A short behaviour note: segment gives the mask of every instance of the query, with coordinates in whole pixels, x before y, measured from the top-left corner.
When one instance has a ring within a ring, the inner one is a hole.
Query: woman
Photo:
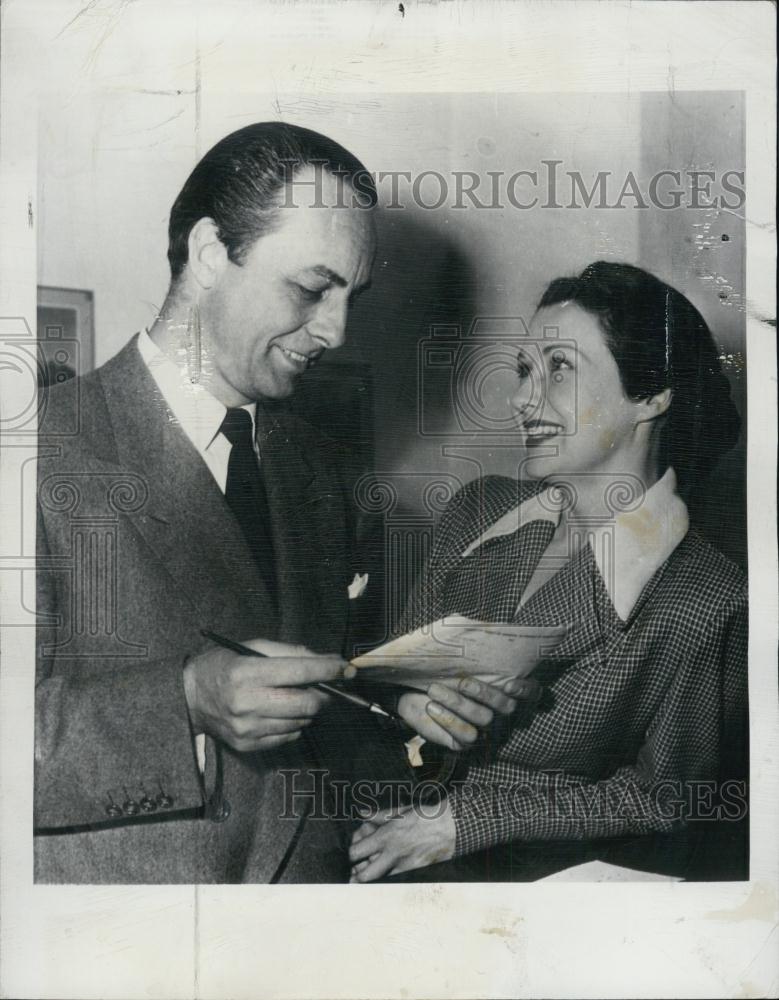
[[[528,842],[576,842],[675,831],[702,814],[700,789],[709,789],[708,807],[731,819],[744,814],[735,780],[744,776],[747,593],[744,574],[690,527],[684,498],[737,440],[739,422],[709,329],[686,297],[644,271],[628,265],[599,262],[588,266],[578,278],[554,280],[544,293],[518,359],[516,391],[510,401],[523,451],[519,482],[493,476],[468,484],[453,500],[442,519],[432,555],[407,612],[407,628],[457,613],[487,621],[511,621],[529,626],[566,625],[566,639],[546,656],[534,674],[546,688],[538,706],[522,705],[505,732],[470,752],[446,799],[433,809],[377,814],[356,831],[350,853],[354,881],[366,881],[509,844],[516,854]],[[718,782],[723,798],[714,802],[707,782]]]

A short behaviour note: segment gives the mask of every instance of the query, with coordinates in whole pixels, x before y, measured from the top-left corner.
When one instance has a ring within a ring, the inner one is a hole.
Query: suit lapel
[[[267,592],[241,531],[222,494],[200,455],[176,422],[141,357],[135,339],[100,371],[120,468],[135,470],[144,480],[149,494],[145,505],[130,517],[184,598],[191,604],[201,627],[238,629],[244,639],[253,633],[275,638],[277,624]]]

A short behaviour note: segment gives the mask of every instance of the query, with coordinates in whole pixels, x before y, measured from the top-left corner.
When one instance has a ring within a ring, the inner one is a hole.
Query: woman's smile
[[[539,420],[531,420],[526,422],[522,422],[520,426],[525,438],[526,445],[531,446],[548,441],[556,437],[566,429],[561,425]]]

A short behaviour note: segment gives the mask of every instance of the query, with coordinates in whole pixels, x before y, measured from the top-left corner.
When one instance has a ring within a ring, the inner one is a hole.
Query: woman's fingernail
[[[471,679],[469,679],[462,682],[460,686],[461,690],[465,693],[476,696],[480,693],[481,687],[479,683]]]
[[[429,702],[427,706],[427,710],[429,713],[439,717],[444,714],[444,710],[442,706],[435,702]]]

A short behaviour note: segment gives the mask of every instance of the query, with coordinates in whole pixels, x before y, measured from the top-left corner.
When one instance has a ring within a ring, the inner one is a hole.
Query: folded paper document
[[[497,684],[528,675],[536,666],[562,639],[566,630],[562,627],[535,628],[504,623],[485,623],[459,616],[451,616],[422,627],[355,658],[352,662],[359,670],[370,670],[370,680],[400,684],[425,690],[432,681],[458,680],[466,676],[473,676]]]
[[[682,877],[653,873],[632,869],[597,860],[573,866],[536,881],[541,882],[680,882]]]

